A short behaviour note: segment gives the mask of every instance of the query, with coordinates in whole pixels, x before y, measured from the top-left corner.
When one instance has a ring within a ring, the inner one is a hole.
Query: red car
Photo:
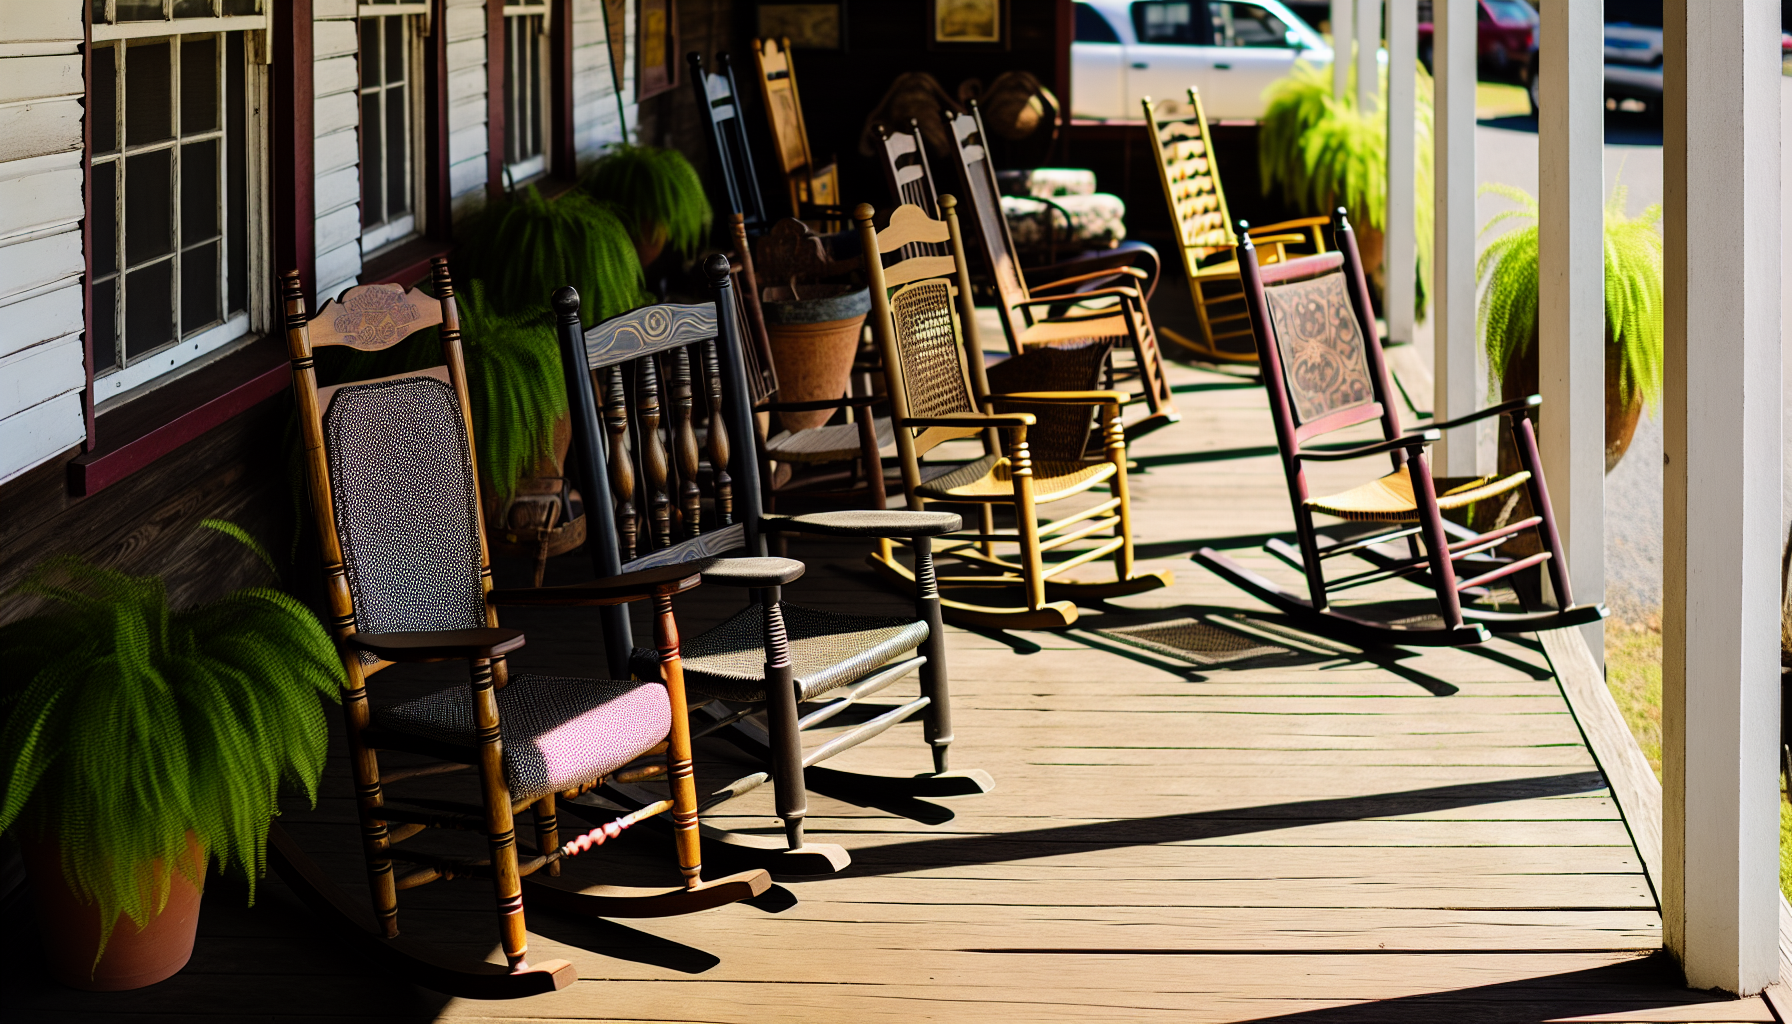
[[[1477,52],[1481,66],[1494,74],[1527,81],[1537,47],[1540,17],[1536,9],[1524,0],[1478,0],[1477,35]],[[1429,69],[1432,65],[1432,4],[1427,0],[1419,0],[1418,46],[1421,58]]]

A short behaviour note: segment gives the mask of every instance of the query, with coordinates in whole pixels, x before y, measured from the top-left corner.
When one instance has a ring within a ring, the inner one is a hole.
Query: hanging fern
[[[1333,96],[1330,71],[1298,60],[1290,74],[1266,90],[1267,107],[1260,122],[1259,163],[1265,195],[1279,188],[1283,203],[1295,208],[1329,212],[1339,206],[1347,208],[1355,224],[1385,232],[1387,200],[1387,137],[1386,126],[1387,76],[1383,69],[1378,112],[1365,113],[1356,106],[1354,83],[1341,98]],[[1416,69],[1415,166],[1415,232],[1417,248],[1415,316],[1423,320],[1427,306],[1433,239],[1433,80],[1420,64]]]
[[[514,315],[499,314],[488,303],[484,281],[466,281],[458,296],[470,401],[480,473],[502,504],[514,495],[517,482],[552,452],[556,425],[567,410],[563,373],[552,319],[543,311]]]
[[[456,227],[461,240],[456,245],[455,270],[457,280],[480,279],[486,282],[489,300],[498,312],[509,316],[549,310],[551,293],[569,283],[580,292],[582,316],[588,325],[651,302],[644,290],[642,269],[627,230],[613,211],[580,191],[572,191],[550,201],[531,186],[491,201]]]
[[[11,592],[50,599],[52,611],[0,627],[0,659],[8,668],[0,693],[0,828],[58,842],[65,876],[77,897],[96,903],[106,928],[100,951],[121,913],[142,928],[165,905],[174,869],[200,884],[205,866],[186,862],[189,831],[221,869],[239,868],[251,890],[265,869],[265,844],[283,784],[302,792],[314,803],[327,747],[327,730],[319,696],[338,701],[345,676],[333,645],[312,613],[290,595],[271,588],[245,588],[208,605],[176,613],[169,608],[162,579],[101,569],[70,556],[50,559]],[[209,519],[203,525],[248,539],[232,525]],[[266,551],[250,542],[257,555],[272,565]]]
[[[1604,289],[1607,341],[1620,347],[1620,398],[1627,404],[1638,391],[1652,409],[1661,395],[1665,323],[1663,311],[1663,239],[1656,227],[1661,217],[1660,205],[1651,205],[1634,219],[1625,213],[1629,189],[1621,183],[1613,188],[1604,208]],[[1538,204],[1529,193],[1508,185],[1491,183],[1481,186],[1479,193],[1502,196],[1517,206],[1494,215],[1480,231],[1484,236],[1506,221],[1517,225],[1491,241],[1477,259],[1477,278],[1481,293],[1478,308],[1479,327],[1495,385],[1515,362],[1529,352],[1538,334],[1539,274]]]
[[[678,150],[618,144],[596,161],[585,175],[581,186],[594,198],[612,206],[643,250],[669,245],[684,258],[694,255],[707,236],[714,215],[701,180],[689,161]]]

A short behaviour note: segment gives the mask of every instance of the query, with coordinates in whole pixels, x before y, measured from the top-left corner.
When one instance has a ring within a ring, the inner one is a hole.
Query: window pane
[[[361,20],[360,61],[361,87],[365,88],[379,85],[381,76],[380,67],[380,30],[382,19],[370,18]]]
[[[227,191],[228,310],[233,313],[246,308],[249,271],[246,145],[246,78],[243,33],[232,33],[227,38],[226,67],[226,178]]]
[[[218,140],[212,139],[183,145],[181,149],[181,240],[183,247],[195,245],[219,235]]]
[[[173,251],[172,149],[163,149],[128,157],[125,161],[125,244],[127,265],[133,265]]]
[[[364,226],[373,226],[384,222],[383,207],[383,163],[381,157],[382,142],[380,97],[378,93],[369,93],[362,96],[361,147],[362,222]]]
[[[541,153],[542,97],[541,83],[543,79],[541,66],[542,44],[542,18],[533,16],[529,19],[530,29],[528,44],[530,73],[528,88],[530,102],[528,126],[529,143],[526,156],[534,156]]]
[[[91,19],[94,24],[107,24],[107,13],[106,15],[107,4],[106,0],[90,0],[90,7]]]
[[[128,359],[174,341],[173,306],[173,260],[164,260],[127,274],[125,280],[125,346]]]
[[[213,35],[187,40],[182,43],[180,104],[181,112],[180,130],[183,135],[214,130],[218,125],[217,39]]]
[[[409,211],[408,143],[405,112],[406,90],[400,86],[386,91],[386,161],[387,200],[385,220],[395,217]]]
[[[87,104],[87,112],[91,121],[93,153],[100,154],[115,151],[118,146],[116,117],[117,85],[116,70],[117,48],[112,46],[97,47],[92,53],[92,87]]]
[[[213,17],[212,0],[174,0],[173,13],[175,17]]]
[[[1195,3],[1191,0],[1150,0],[1150,2],[1134,2],[1131,11],[1138,40],[1143,44],[1202,45],[1207,42],[1195,17]]]
[[[116,7],[116,14],[118,22],[143,21],[157,21],[164,20],[161,0],[118,0]]]
[[[406,63],[404,49],[406,35],[402,30],[403,19],[398,17],[384,19],[385,81],[389,84],[403,82],[405,78]]]
[[[128,146],[155,142],[172,137],[171,110],[171,43],[165,40],[150,44],[133,46],[126,51],[125,76],[126,139]]]
[[[92,234],[90,261],[93,275],[100,277],[117,271],[117,177],[119,166],[115,161],[94,165],[92,169],[92,196],[90,210]]]
[[[223,0],[223,12],[225,16],[249,16],[261,13],[261,5],[260,0]]]
[[[92,289],[92,358],[96,375],[117,366],[116,296],[118,280],[114,278],[101,282],[96,282]]]
[[[181,336],[186,337],[222,321],[219,305],[218,270],[218,244],[214,242],[182,253],[181,260]]]

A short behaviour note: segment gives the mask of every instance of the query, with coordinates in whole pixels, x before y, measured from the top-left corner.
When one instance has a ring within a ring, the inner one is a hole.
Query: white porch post
[[[1348,77],[1352,51],[1351,45],[1355,34],[1355,24],[1352,0],[1330,0],[1330,21],[1333,51],[1333,96],[1341,99],[1346,95],[1348,87]]]
[[[1378,55],[1382,38],[1382,0],[1354,0],[1358,110],[1373,112],[1379,104],[1379,70]]]
[[[1476,319],[1476,189],[1475,98],[1477,74],[1477,0],[1433,0],[1434,136],[1434,223],[1432,321],[1435,334],[1434,416],[1438,422],[1468,413],[1479,406],[1482,390]],[[1473,476],[1479,474],[1477,428],[1471,426],[1447,432],[1434,449],[1435,471],[1446,476]]]
[[[1584,604],[1604,599],[1604,322],[1603,265],[1603,27],[1602,4],[1554,0],[1543,5],[1539,108],[1540,289],[1539,294],[1540,450],[1575,600]],[[1603,665],[1603,627],[1598,623],[1582,627],[1590,650]]]
[[[1387,35],[1390,77],[1387,118],[1387,221],[1386,238],[1387,270],[1384,303],[1390,343],[1410,343],[1414,336],[1417,246],[1415,231],[1415,139],[1417,28],[1417,0],[1390,0],[1387,9]]]
[[[1667,0],[1666,21],[1664,158],[1666,270],[1663,719],[1664,781],[1664,938],[1693,986],[1750,995],[1778,979],[1777,886],[1778,574],[1781,468],[1780,122],[1779,5],[1771,0]]]

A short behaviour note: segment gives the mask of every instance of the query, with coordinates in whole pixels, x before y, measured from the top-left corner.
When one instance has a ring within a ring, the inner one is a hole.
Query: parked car
[[[1658,111],[1663,91],[1663,13],[1661,0],[1606,0],[1605,9],[1604,44],[1604,73],[1606,98],[1620,102],[1629,99],[1641,101],[1651,111]]]
[[[1540,17],[1536,8],[1523,0],[1477,0],[1477,49],[1478,63],[1483,71],[1497,78],[1516,79],[1522,84],[1527,84],[1537,46]],[[1432,3],[1428,0],[1419,0],[1418,44],[1420,57],[1428,69],[1432,68],[1433,34]]]
[[[1077,117],[1100,119],[1139,119],[1141,98],[1182,101],[1190,85],[1199,87],[1208,116],[1213,119],[1256,119],[1264,111],[1263,91],[1288,73],[1297,58],[1329,68],[1333,51],[1325,39],[1277,0],[1081,0],[1075,4],[1075,39],[1072,46],[1072,113]]]

